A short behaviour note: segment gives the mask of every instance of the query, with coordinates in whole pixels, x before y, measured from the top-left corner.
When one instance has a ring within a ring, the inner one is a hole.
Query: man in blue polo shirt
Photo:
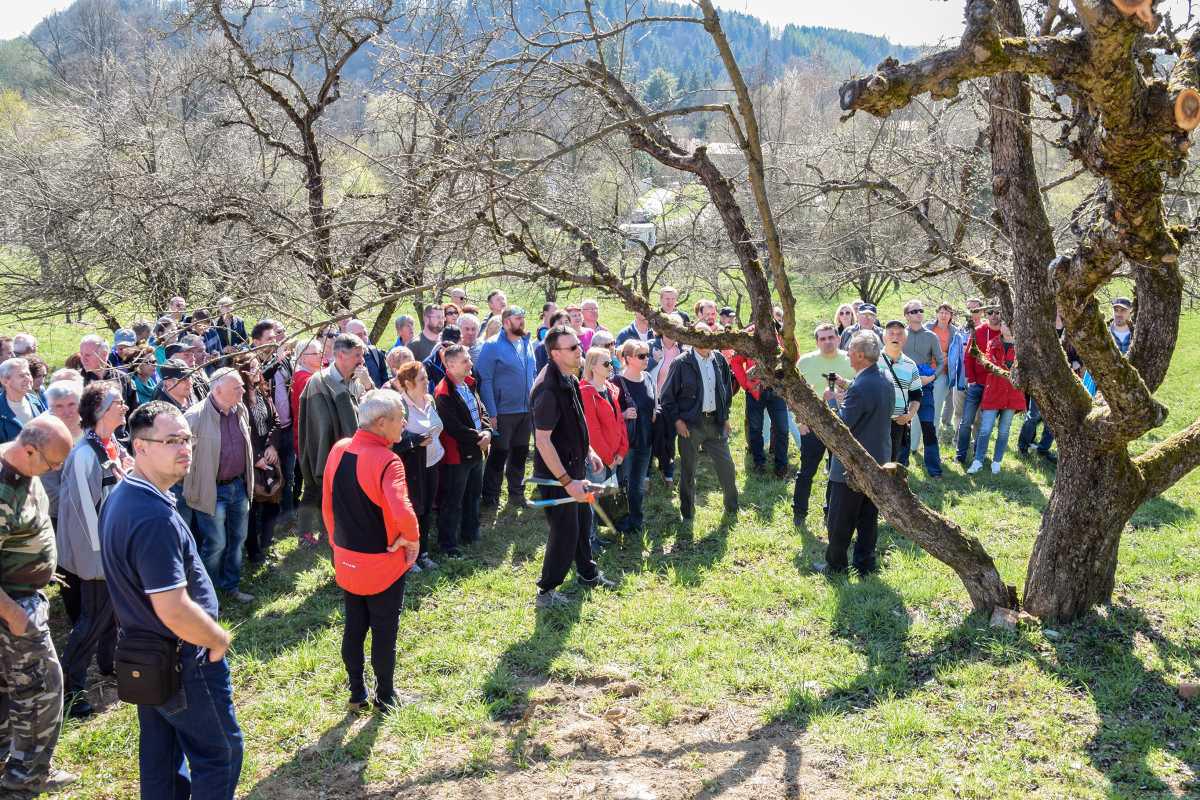
[[[160,706],[138,705],[140,745],[139,757],[141,798],[232,800],[239,777],[243,753],[243,737],[235,717],[229,669],[224,657],[231,637],[217,622],[218,606],[216,595],[188,527],[178,513],[170,488],[187,474],[191,461],[192,434],[182,414],[172,405],[157,400],[137,408],[127,423],[135,454],[135,469],[107,499],[100,518],[103,564],[121,635],[152,633],[180,643],[181,690]]]

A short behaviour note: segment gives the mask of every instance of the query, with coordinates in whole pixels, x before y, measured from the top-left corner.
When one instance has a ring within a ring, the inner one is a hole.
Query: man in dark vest
[[[548,506],[545,510],[550,530],[536,601],[537,609],[550,608],[568,603],[568,598],[557,591],[574,560],[578,580],[583,586],[614,586],[599,570],[592,556],[590,537],[592,508],[585,500],[587,493],[586,473],[589,460],[595,472],[603,466],[590,445],[577,375],[583,350],[575,332],[566,326],[550,328],[544,341],[549,362],[535,380],[531,392],[531,402],[535,444],[533,478],[557,481],[561,486],[538,486],[542,500],[573,498],[577,502]]]

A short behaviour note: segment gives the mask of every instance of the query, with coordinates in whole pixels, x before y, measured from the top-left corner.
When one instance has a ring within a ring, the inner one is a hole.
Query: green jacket
[[[334,444],[341,439],[353,436],[357,429],[357,396],[349,390],[346,383],[330,377],[330,373],[335,367],[331,366],[310,377],[301,395],[297,425],[299,457],[304,483],[320,492],[326,460]]]

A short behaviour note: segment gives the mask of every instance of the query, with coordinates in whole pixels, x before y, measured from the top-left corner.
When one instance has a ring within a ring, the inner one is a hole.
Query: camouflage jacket
[[[49,516],[49,499],[39,480],[21,474],[5,463],[0,462],[0,588],[7,593],[26,593],[43,589],[50,581],[56,568],[56,550],[54,533]]]

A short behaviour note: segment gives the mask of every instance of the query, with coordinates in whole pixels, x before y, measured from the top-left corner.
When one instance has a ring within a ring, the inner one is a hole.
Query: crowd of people
[[[137,322],[111,338],[88,334],[62,368],[50,371],[30,333],[0,338],[0,725],[5,734],[0,788],[34,792],[65,787],[76,777],[50,765],[63,714],[82,719],[93,713],[87,686],[91,662],[138,708],[142,797],[233,797],[243,750],[225,655],[231,636],[218,622],[219,602],[254,603],[241,584],[246,564],[270,564],[281,519],[305,547],[328,545],[346,607],[342,649],[352,708],[392,708],[396,640],[407,574],[436,570],[480,540],[482,515],[501,505],[544,508],[550,533],[533,601],[540,611],[570,602],[559,590],[574,563],[579,585],[604,588],[614,585],[597,566],[597,553],[646,526],[645,499],[654,474],[686,522],[696,515],[696,467],[702,453],[714,469],[727,515],[740,508],[730,420],[734,395],[744,391],[746,454],[752,472],[792,481],[794,523],[807,526],[813,481],[824,465],[829,476],[822,504],[828,541],[824,571],[874,573],[877,510],[815,433],[799,422],[745,354],[687,345],[655,331],[641,313],[614,334],[604,325],[595,299],[561,308],[547,301],[534,327],[501,290],[488,291],[481,309],[459,288],[443,303],[395,320],[396,341],[386,352],[372,344],[365,323],[349,317],[324,330],[292,336],[278,320],[262,319],[248,328],[226,296],[209,312],[176,296],[156,323]],[[928,478],[943,476],[942,446],[950,446],[966,474],[1001,470],[1015,413],[1026,412],[1017,449],[1054,462],[1053,435],[1030,400],[1006,377],[1016,361],[1013,337],[997,306],[971,298],[961,325],[952,304],[942,302],[929,323],[920,299],[903,304],[903,317],[880,324],[877,308],[866,301],[843,305],[813,332],[816,347],[799,358],[798,370],[878,462],[907,463],[918,449]],[[674,326],[705,332],[737,326],[736,310],[703,298],[684,312],[673,287],[659,292],[660,310]],[[70,631],[61,663],[50,636],[47,586],[56,575]],[[1118,297],[1110,330],[1122,353],[1132,340],[1131,302]],[[363,643],[369,630],[375,690],[368,693]],[[620,505],[597,511],[597,497],[619,488]],[[1064,340],[1067,359],[1094,392],[1080,359]],[[792,440],[799,453],[798,468],[788,458]]]

